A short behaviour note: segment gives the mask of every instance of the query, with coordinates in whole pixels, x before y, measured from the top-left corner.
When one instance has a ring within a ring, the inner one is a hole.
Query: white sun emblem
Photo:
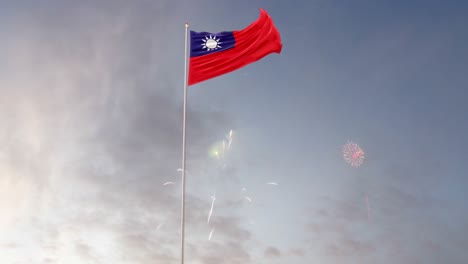
[[[205,49],[208,51],[214,50],[222,47],[218,44],[221,44],[219,37],[217,40],[216,37],[216,36],[209,35],[209,37],[207,36],[204,37],[206,38],[201,40],[205,43],[203,43],[201,44],[203,49]]]

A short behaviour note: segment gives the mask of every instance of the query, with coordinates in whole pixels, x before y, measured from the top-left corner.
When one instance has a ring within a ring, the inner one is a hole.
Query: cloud
[[[0,144],[5,147],[0,150],[0,193],[1,217],[0,242],[6,245],[16,245],[15,250],[0,257],[1,262],[10,263],[40,259],[44,263],[80,263],[85,260],[101,263],[145,263],[149,262],[174,263],[179,259],[180,184],[177,170],[180,166],[182,126],[181,78],[174,73],[180,72],[181,62],[172,58],[176,48],[183,47],[183,43],[171,47],[181,39],[162,26],[180,18],[177,9],[166,1],[148,2],[104,1],[94,6],[82,2],[67,6],[45,1],[43,7],[24,9],[6,27],[8,34],[0,52],[4,59],[0,64],[0,119]],[[192,180],[187,197],[187,249],[193,259],[220,259],[229,255],[234,263],[248,263],[250,256],[244,244],[250,239],[250,233],[240,226],[241,221],[234,209],[229,215],[213,217],[218,242],[206,244],[206,213],[210,200],[195,194],[201,184]],[[192,172],[196,174],[200,164],[207,163],[202,154],[213,139],[224,133],[231,121],[224,113],[188,107],[188,160]],[[174,186],[161,186],[168,178],[177,182]],[[162,228],[155,230],[163,222]],[[29,254],[16,254],[22,251]]]
[[[282,255],[280,251],[280,250],[274,247],[269,247],[265,249],[264,253],[265,257],[274,258],[282,257],[280,256]]]
[[[214,243],[210,244],[210,247],[206,249],[204,253],[200,253],[198,257],[193,258],[194,261],[200,261],[200,263],[214,264],[217,263],[238,264],[245,263],[255,263],[251,261],[251,257],[247,250],[241,243],[237,242],[230,242],[226,243]]]
[[[336,257],[343,257],[348,258],[354,256],[354,257],[365,256],[372,254],[376,251],[376,248],[372,245],[368,243],[355,240],[351,239],[342,239],[339,243],[335,243],[331,244],[326,247],[326,254]]]
[[[444,259],[448,259],[457,264],[461,253],[460,247],[463,243],[464,231],[458,234],[454,231],[459,224],[450,227],[445,218],[439,213],[444,210],[443,204],[436,196],[419,189],[409,189],[400,178],[386,177],[377,185],[370,185],[365,192],[343,190],[338,196],[317,197],[315,205],[309,209],[309,219],[306,229],[310,238],[307,242],[308,248],[312,253],[323,258],[326,263],[333,263],[337,261],[357,261],[361,263],[389,263],[393,262],[416,263],[438,263]],[[366,192],[369,196],[371,215],[370,222],[367,218]],[[422,178],[420,174],[411,177]],[[458,218],[449,221],[460,222]],[[407,172],[412,170],[401,169]],[[421,218],[415,219],[416,215]]]
[[[304,257],[306,253],[304,249],[300,248],[292,248],[291,250],[290,248],[289,254],[290,254],[294,256],[300,257]]]

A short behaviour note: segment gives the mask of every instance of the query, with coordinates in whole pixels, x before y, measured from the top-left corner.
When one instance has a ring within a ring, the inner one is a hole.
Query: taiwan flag
[[[190,31],[190,55],[188,85],[192,85],[234,71],[251,63],[255,62],[272,53],[281,53],[282,45],[280,35],[268,13],[260,8],[260,17],[254,22],[244,29],[237,31],[226,31],[218,33],[200,32]]]

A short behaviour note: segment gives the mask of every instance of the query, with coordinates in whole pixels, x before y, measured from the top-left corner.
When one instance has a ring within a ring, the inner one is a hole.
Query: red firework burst
[[[343,154],[344,160],[352,166],[355,167],[359,167],[363,163],[365,156],[365,154],[358,144],[348,141],[343,147]]]

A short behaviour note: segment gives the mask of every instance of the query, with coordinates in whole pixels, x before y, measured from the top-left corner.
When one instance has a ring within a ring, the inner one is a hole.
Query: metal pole
[[[182,188],[181,211],[181,264],[184,264],[184,242],[185,220],[185,176],[186,170],[185,166],[186,162],[185,163],[186,153],[186,122],[187,108],[186,110],[187,104],[187,56],[188,34],[188,30],[189,26],[187,22],[185,24],[185,50],[184,73],[184,95],[183,118],[183,128],[182,151]]]

